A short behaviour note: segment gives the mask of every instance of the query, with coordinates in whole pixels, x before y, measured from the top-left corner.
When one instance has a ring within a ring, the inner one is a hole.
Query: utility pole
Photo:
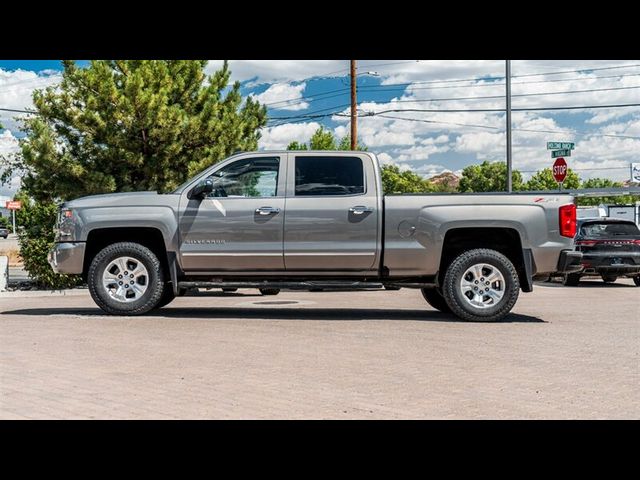
[[[356,60],[350,60],[351,93],[351,150],[357,150],[357,107],[356,84]]]
[[[510,60],[506,60],[506,72],[505,76],[506,84],[506,139],[507,147],[506,145],[507,167],[507,190],[510,194],[512,191],[512,133],[511,110],[511,67]]]

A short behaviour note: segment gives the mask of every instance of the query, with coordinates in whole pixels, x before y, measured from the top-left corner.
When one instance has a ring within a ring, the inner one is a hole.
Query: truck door
[[[233,160],[212,171],[209,177],[213,182],[213,192],[203,199],[189,198],[189,191],[184,191],[180,206],[180,252],[183,269],[190,271],[256,271],[264,270],[275,271],[284,269],[283,250],[283,229],[286,156],[272,155],[258,155]]]
[[[379,196],[373,161],[368,155],[360,154],[333,156],[329,153],[325,154],[296,152],[289,154],[284,242],[284,262],[287,271],[371,271],[377,268],[379,221]]]

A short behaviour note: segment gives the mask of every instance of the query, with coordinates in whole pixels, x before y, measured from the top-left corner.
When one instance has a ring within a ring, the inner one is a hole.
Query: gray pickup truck
[[[434,308],[471,321],[497,321],[510,312],[521,290],[531,293],[535,276],[581,271],[581,253],[573,250],[577,211],[572,197],[564,194],[449,194],[383,195],[379,164],[375,154],[365,152],[302,151],[239,153],[203,171],[171,193],[142,192],[88,196],[62,204],[56,229],[56,242],[48,260],[56,272],[82,274],[97,305],[112,315],[138,315],[163,307],[190,288],[258,288],[264,295],[277,294],[280,289],[420,289],[427,302]]]

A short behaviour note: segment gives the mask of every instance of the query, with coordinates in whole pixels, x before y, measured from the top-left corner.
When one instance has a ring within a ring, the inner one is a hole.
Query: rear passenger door
[[[375,269],[378,251],[379,214],[378,199],[373,162],[369,156],[355,153],[349,156],[333,156],[324,153],[289,153],[288,163],[287,194],[285,207],[284,254],[285,270],[290,271],[370,271]]]

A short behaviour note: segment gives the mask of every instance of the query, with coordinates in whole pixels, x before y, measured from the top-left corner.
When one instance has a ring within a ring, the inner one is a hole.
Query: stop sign
[[[554,178],[558,183],[562,183],[565,179],[567,174],[567,168],[568,170],[567,164],[563,157],[559,157],[561,158],[557,158],[553,165],[552,171]]]

